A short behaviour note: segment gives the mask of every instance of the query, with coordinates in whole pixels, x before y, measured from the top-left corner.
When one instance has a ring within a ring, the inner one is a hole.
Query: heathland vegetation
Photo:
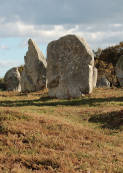
[[[62,100],[49,98],[47,94],[47,90],[25,94],[4,91],[0,92],[0,172],[10,173],[23,173],[27,172],[44,173],[85,173],[123,173],[123,99],[123,90],[119,88],[112,88],[108,89],[95,89],[93,94],[84,96],[78,99]]]

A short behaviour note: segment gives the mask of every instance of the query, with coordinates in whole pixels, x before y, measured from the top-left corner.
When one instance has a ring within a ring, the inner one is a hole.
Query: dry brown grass
[[[88,173],[123,173],[123,99],[123,90],[114,88],[115,89],[96,89],[92,95],[88,95],[82,98],[78,99],[65,100],[51,99],[47,96],[47,91],[27,94],[21,94],[10,92],[0,92],[0,172],[11,173],[29,173],[33,172],[38,173]]]

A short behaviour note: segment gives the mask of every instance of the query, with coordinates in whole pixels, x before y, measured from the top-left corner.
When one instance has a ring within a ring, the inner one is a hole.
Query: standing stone
[[[47,50],[47,79],[49,96],[53,97],[62,98],[75,98],[79,97],[83,94],[87,93],[91,93],[93,89],[93,77],[94,57],[93,52],[92,52],[87,43],[83,38],[80,38],[75,35],[68,35],[63,37],[58,40],[49,43]]]
[[[94,67],[93,70],[93,86],[95,89],[97,82],[98,71],[96,67]]]
[[[119,59],[116,65],[115,72],[116,70],[116,75],[120,84],[121,87],[123,87],[123,54]]]
[[[97,86],[96,84],[97,88],[110,88],[110,83],[105,76],[100,76],[102,77],[99,77],[97,81]]]
[[[12,68],[6,72],[4,79],[5,84],[6,88],[6,90],[11,91],[16,91],[20,92],[21,90],[21,85],[20,84],[21,78],[18,68]]]
[[[37,91],[42,89],[46,87],[46,68],[47,64],[46,60],[43,55],[39,48],[33,40],[29,39],[28,44],[28,50],[25,57],[24,56],[25,63],[23,73],[22,71],[21,82],[22,92],[28,92]]]

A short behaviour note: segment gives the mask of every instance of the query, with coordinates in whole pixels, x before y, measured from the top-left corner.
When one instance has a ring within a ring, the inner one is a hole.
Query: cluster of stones
[[[37,91],[38,91],[46,87],[46,72],[47,64],[46,59],[43,54],[40,50],[39,48],[33,40],[29,39],[28,44],[28,50],[25,57],[24,56],[25,64],[22,72],[20,75],[18,68],[13,68],[8,71],[5,75],[4,80],[6,85],[6,89],[10,91],[28,92]]]
[[[104,78],[97,81],[97,70],[94,66],[94,54],[85,40],[75,35],[68,35],[63,37],[48,44],[47,51],[47,60],[39,48],[33,40],[29,39],[28,44],[28,50],[24,58],[25,62],[24,69],[20,75],[18,68],[13,68],[8,71],[5,75],[4,79],[6,84],[6,90],[13,90],[21,92],[28,92],[37,91],[47,87],[48,89],[49,96],[53,97],[62,98],[73,98],[80,97],[82,94],[91,93],[96,86],[99,87],[107,86],[110,87],[110,83]],[[116,72],[120,82],[123,86],[123,66],[122,62],[123,57],[122,56],[117,64],[116,68]]]

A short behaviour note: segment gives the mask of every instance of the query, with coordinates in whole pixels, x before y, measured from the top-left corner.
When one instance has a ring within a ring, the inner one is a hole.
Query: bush
[[[18,71],[20,72],[20,75],[24,69],[24,65],[22,65],[18,67]]]
[[[0,78],[0,90],[5,90],[6,88],[5,83],[3,78]]]
[[[98,70],[98,75],[101,76],[106,76],[106,78],[110,81],[111,85],[115,86],[119,86],[119,83],[115,73],[115,69],[117,61],[118,61],[121,56],[122,54],[123,56],[123,42],[120,42],[119,45],[113,46],[105,49],[101,51],[100,56],[98,53],[98,49],[96,53],[95,51],[95,65]]]

